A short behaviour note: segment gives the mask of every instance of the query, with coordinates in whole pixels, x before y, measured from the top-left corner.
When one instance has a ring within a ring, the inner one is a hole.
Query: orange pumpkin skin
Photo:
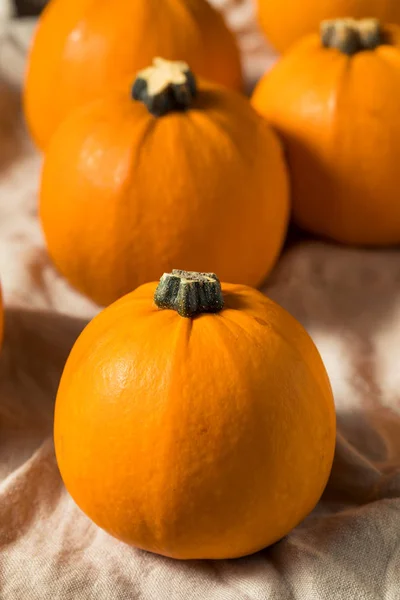
[[[142,284],[156,279],[160,272],[168,271],[177,264],[200,271],[218,272],[223,279],[255,286],[261,284],[277,259],[285,237],[289,212],[288,178],[280,141],[244,96],[202,81],[194,106],[185,112],[174,112],[158,119],[152,116],[141,102],[131,101],[128,87],[76,112],[63,123],[53,138],[45,157],[40,194],[40,215],[49,253],[61,273],[78,289],[100,305],[107,305]]]
[[[43,150],[47,147],[50,138],[57,127],[72,110],[97,98],[120,83],[125,77],[147,66],[154,56],[160,55],[172,60],[186,60],[199,75],[237,90],[242,89],[242,76],[239,52],[234,37],[226,26],[221,15],[204,0],[162,0],[162,12],[159,0],[52,0],[43,13],[33,43],[28,64],[25,91],[25,115],[31,134],[38,146]]]
[[[177,559],[220,559],[248,555],[279,540],[311,512],[325,488],[333,460],[335,441],[335,412],[330,384],[320,356],[308,335],[295,319],[260,293],[244,286],[222,284],[226,306],[219,314],[182,318],[173,310],[158,310],[153,301],[156,284],[146,284],[104,310],[84,330],[71,352],[60,383],[55,410],[55,446],[58,463],[65,485],[80,508],[99,526],[130,545]]]
[[[354,245],[381,246],[400,243],[400,205],[398,200],[400,148],[400,122],[398,111],[400,100],[400,29],[394,26],[385,29],[390,45],[383,45],[372,51],[364,51],[349,57],[334,49],[323,48],[318,35],[309,36],[297,45],[259,82],[252,99],[253,106],[270,122],[282,138],[286,148],[291,178],[294,219],[302,228],[337,241]]]
[[[375,17],[385,23],[391,23],[400,24],[400,3],[396,0],[334,0],[257,0],[259,21],[268,39],[279,52],[285,52],[296,42],[306,35],[317,32],[321,21],[328,19],[351,17],[358,19]]]

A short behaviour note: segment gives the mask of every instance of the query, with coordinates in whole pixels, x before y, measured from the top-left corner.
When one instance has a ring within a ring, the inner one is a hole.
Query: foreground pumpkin
[[[219,271],[225,280],[258,286],[274,264],[284,240],[288,215],[288,183],[282,150],[277,137],[243,96],[202,81],[197,91],[195,78],[186,64],[156,59],[155,65],[139,73],[133,88],[134,101],[127,87],[77,112],[62,125],[53,139],[45,158],[40,197],[40,213],[49,252],[58,268],[74,286],[98,303],[106,305],[143,283],[156,279],[159,273],[170,269],[177,263],[203,271]]]
[[[389,245],[400,243],[400,205],[398,195],[400,180],[400,121],[399,116],[400,94],[400,29],[396,27],[383,27],[376,21],[339,20],[322,24],[320,36],[316,34],[307,38],[294,48],[261,80],[253,95],[253,104],[279,132],[285,142],[292,180],[294,218],[300,226],[310,231],[344,243],[364,245]]]
[[[120,83],[122,78],[145,67],[155,55],[161,55],[171,60],[183,59],[189,62],[199,75],[235,89],[241,89],[242,81],[239,52],[233,36],[226,26],[221,15],[204,0],[75,0],[52,0],[40,20],[29,58],[25,94],[25,109],[27,121],[33,137],[40,148],[45,149],[52,134],[63,119],[75,108],[95,99]]]
[[[355,19],[372,18],[377,18],[383,22],[400,24],[400,2],[396,0],[346,0],[291,0],[257,0],[259,20],[262,27],[269,40],[278,51],[283,52],[305,35],[311,34],[317,30],[321,21],[329,19],[344,18],[350,15]]]
[[[175,271],[162,277],[160,284],[148,283],[106,309],[87,326],[71,352],[60,383],[55,410],[55,448],[60,471],[69,492],[83,511],[98,525],[125,542],[155,553],[181,559],[238,557],[252,553],[282,538],[311,512],[324,490],[331,468],[335,442],[335,413],[329,381],[318,351],[300,324],[280,307],[250,287],[221,284],[215,275]]]

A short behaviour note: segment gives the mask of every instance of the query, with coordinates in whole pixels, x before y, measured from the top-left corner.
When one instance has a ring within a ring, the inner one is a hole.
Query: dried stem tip
[[[208,273],[190,272],[178,270],[173,270],[172,273],[167,273],[163,275],[156,290],[154,299],[157,306],[162,309],[169,309],[177,311],[180,316],[190,318],[202,313],[215,313],[223,310],[224,302],[220,282],[216,274]]]
[[[183,111],[190,107],[197,91],[196,82],[195,78],[189,67],[185,62],[175,61],[170,61],[160,58],[153,59],[153,66],[146,68],[138,73],[132,89],[132,95],[133,99],[143,102],[151,114],[157,117],[160,117],[174,111]]]
[[[330,48],[334,48],[350,56],[362,51],[373,50],[384,43],[383,32],[379,20],[375,19],[367,19],[357,20],[350,18],[330,20],[321,22],[321,38],[323,46]]]

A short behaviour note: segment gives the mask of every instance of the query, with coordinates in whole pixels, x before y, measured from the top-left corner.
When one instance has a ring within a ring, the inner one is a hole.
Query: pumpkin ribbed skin
[[[89,324],[73,347],[61,380],[55,408],[55,446],[58,463],[65,485],[81,509],[101,527],[119,539],[143,549],[179,559],[237,557],[252,553],[282,538],[314,508],[323,491],[331,469],[335,443],[335,414],[330,383],[318,352],[304,329],[288,313],[258,292],[244,286],[222,284],[225,306],[221,313],[182,318],[173,310],[158,310],[153,301],[156,284],[147,284],[106,309]]]
[[[396,0],[272,0],[258,0],[258,15],[261,26],[272,45],[280,52],[285,52],[294,43],[300,40],[303,36],[317,32],[321,21],[328,19],[351,17],[358,19],[365,18],[377,18],[384,23],[400,24],[400,3]]]
[[[223,279],[255,286],[261,284],[277,259],[286,233],[289,209],[287,172],[279,140],[265,122],[241,95],[208,83],[200,82],[198,96],[189,110],[171,113],[159,119],[152,116],[141,102],[131,101],[128,84],[123,90],[78,111],[63,123],[53,138],[45,157],[40,194],[40,214],[49,252],[57,267],[75,287],[101,305],[109,304],[139,285],[156,279],[160,272],[170,271],[177,263],[184,269],[219,273]]]
[[[117,85],[126,77],[147,66],[155,56],[162,56],[166,59],[187,61],[199,75],[238,90],[243,86],[239,53],[233,36],[226,26],[221,15],[204,0],[99,0],[52,0],[41,17],[29,58],[25,92],[25,110],[27,122],[35,142],[43,150],[47,147],[50,137],[63,119],[74,109],[97,98]]]
[[[389,245],[400,243],[400,205],[398,200],[400,148],[400,121],[398,117],[400,99],[400,29],[394,26],[386,28],[385,35],[388,42],[372,51],[361,51],[350,57],[335,49],[323,48],[318,35],[309,36],[293,48],[259,83],[251,100],[254,106],[280,134],[286,148],[291,177],[294,220],[304,229],[340,242],[357,245]]]

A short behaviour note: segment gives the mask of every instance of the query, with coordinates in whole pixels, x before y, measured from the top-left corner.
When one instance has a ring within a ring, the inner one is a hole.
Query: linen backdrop
[[[326,363],[334,389],[339,429],[335,462],[328,489],[316,510],[305,522],[280,543],[252,557],[233,561],[181,563],[129,548],[97,528],[76,507],[63,486],[56,466],[52,440],[53,405],[60,373],[74,339],[97,308],[73,291],[55,272],[47,256],[37,218],[37,189],[41,159],[27,138],[21,115],[20,94],[26,52],[34,22],[10,19],[11,7],[4,1],[0,3],[0,271],[7,311],[5,342],[0,361],[0,599],[5,600],[237,600],[397,600],[400,596],[400,417],[399,410],[400,358],[400,251],[370,251],[350,249],[301,237],[289,245],[264,290],[303,323],[317,343]],[[245,0],[218,0],[240,39],[249,86],[274,60],[255,24],[252,3]]]

